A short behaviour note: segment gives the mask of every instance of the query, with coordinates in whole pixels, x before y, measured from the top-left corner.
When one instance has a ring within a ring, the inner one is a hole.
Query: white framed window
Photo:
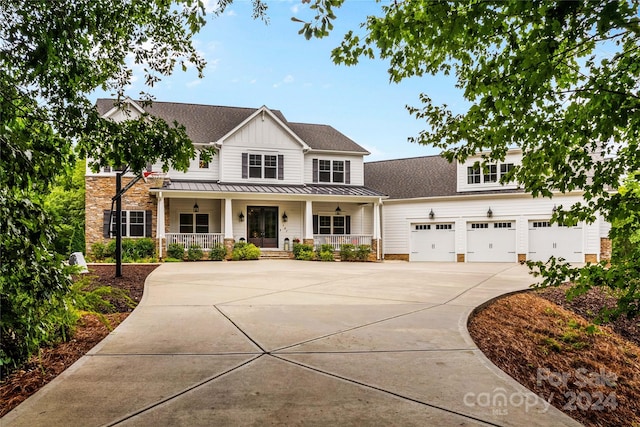
[[[484,183],[494,183],[498,181],[497,169],[497,165],[495,164],[488,164],[490,165],[486,165],[486,169],[483,178]]]
[[[258,154],[249,154],[249,178],[262,178],[262,155]]]
[[[199,166],[198,164],[199,169],[209,169],[210,165],[209,162],[204,160],[203,155],[201,152],[199,155],[198,162]]]
[[[318,181],[321,182],[331,182],[331,161],[329,160],[319,160],[319,170]]]
[[[277,155],[264,155],[264,178],[271,179],[277,179]]]
[[[330,183],[351,184],[351,160],[345,160],[313,159],[312,164],[312,177],[314,183],[320,182],[321,183]]]
[[[315,216],[314,214],[314,234],[330,234],[339,235],[350,234],[350,216],[337,216],[323,215]]]
[[[481,175],[480,168],[478,167],[467,167],[467,172],[468,184],[479,184],[481,181]]]
[[[514,169],[514,164],[512,163],[504,163],[500,164],[500,173],[501,177],[502,177],[507,174],[512,170]]]
[[[149,217],[145,211],[127,210],[129,211],[122,210],[122,237],[145,237],[147,228]],[[111,236],[116,236],[116,214],[115,210],[111,216],[111,225],[110,223]]]
[[[344,181],[344,161],[333,161],[332,166],[333,164],[333,180],[331,180],[335,183],[343,183]]]

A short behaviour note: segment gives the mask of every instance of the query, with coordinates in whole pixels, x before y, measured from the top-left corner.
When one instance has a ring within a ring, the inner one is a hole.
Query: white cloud
[[[284,84],[289,84],[294,82],[294,78],[293,76],[289,74],[284,77],[283,80],[274,84],[273,85],[274,88],[277,88],[283,85]]]
[[[253,79],[248,83],[253,84],[255,84],[257,81],[257,79]]]
[[[292,6],[290,10],[291,10],[292,13],[297,14],[299,12],[300,8],[300,4],[295,4],[297,5]]]
[[[197,86],[201,84],[202,83],[202,79],[196,79],[191,81],[187,83],[186,82],[186,86],[189,88],[192,88]]]
[[[230,10],[225,14],[228,16],[237,16],[237,14],[234,10]]]

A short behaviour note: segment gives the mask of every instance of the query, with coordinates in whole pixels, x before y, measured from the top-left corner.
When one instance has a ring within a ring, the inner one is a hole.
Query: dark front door
[[[274,248],[278,247],[278,207],[249,206],[247,209],[247,230],[248,242],[263,248]]]

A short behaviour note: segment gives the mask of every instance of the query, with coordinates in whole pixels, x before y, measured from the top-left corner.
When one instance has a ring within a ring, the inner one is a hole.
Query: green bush
[[[319,259],[322,261],[334,261],[334,253],[331,251],[322,251],[320,252],[319,253]]]
[[[354,245],[352,244],[342,244],[340,247],[340,259],[343,261],[351,261],[355,259],[356,255],[356,249]]]
[[[219,261],[224,260],[226,257],[227,253],[226,249],[223,244],[218,244],[210,250],[209,257],[210,260]]]
[[[182,244],[176,243],[171,243],[170,245],[169,243],[167,250],[167,254],[169,258],[180,259],[180,260],[184,259],[185,251],[185,250]]]
[[[198,244],[191,244],[187,252],[187,259],[190,261],[198,261],[202,259],[204,253],[203,252],[202,247]]]
[[[293,248],[293,254],[295,259],[302,260],[308,260],[312,258],[313,252],[313,245],[307,244],[294,243]],[[307,252],[311,253],[311,258],[308,258]],[[301,256],[302,253],[305,253],[305,255]]]
[[[91,253],[93,257],[96,261],[100,261],[104,260],[106,248],[103,242],[95,242],[91,247]]]
[[[334,248],[333,245],[329,244],[324,244],[320,245],[318,253],[319,252],[329,252],[333,253],[334,252]]]
[[[311,250],[300,250],[297,255],[295,259],[300,260],[310,261],[314,259],[314,252],[311,248]]]
[[[369,256],[371,252],[371,248],[370,245],[359,245],[357,249],[356,256],[358,260],[363,261],[367,261]]]
[[[135,258],[152,258],[155,254],[155,243],[153,239],[149,238],[142,238],[138,239],[135,239],[135,249],[137,257]]]
[[[116,239],[111,239],[107,244],[105,248],[105,258],[115,258],[116,243]]]
[[[234,246],[232,253],[232,258],[234,261],[241,260],[255,260],[259,259],[261,253],[259,248],[252,243],[248,244],[245,242],[237,242]]]

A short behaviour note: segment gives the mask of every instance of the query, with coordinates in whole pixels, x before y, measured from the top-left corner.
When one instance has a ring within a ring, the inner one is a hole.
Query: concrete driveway
[[[476,347],[466,331],[466,319],[475,307],[498,295],[526,287],[533,281],[526,268],[515,264],[391,263],[330,263],[264,260],[248,262],[212,262],[163,264],[149,276],[143,301],[126,321],[82,359],[31,398],[0,420],[0,426],[80,426],[121,425],[133,426],[294,425],[486,425],[541,426],[578,425],[493,366]]]

